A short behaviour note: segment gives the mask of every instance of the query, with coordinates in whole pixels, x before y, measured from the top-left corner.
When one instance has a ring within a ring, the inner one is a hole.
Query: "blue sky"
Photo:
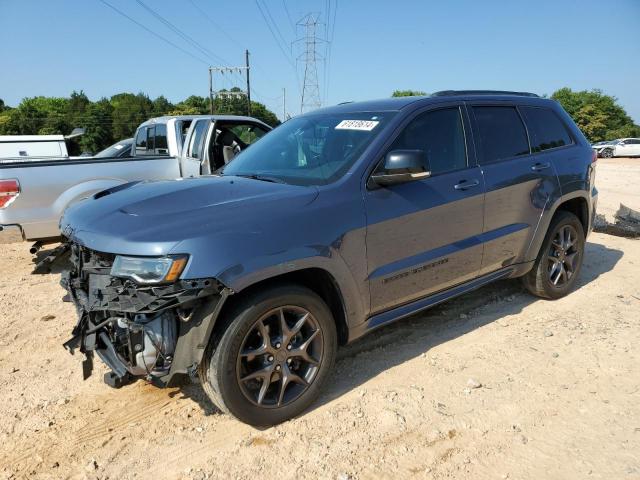
[[[429,92],[445,89],[505,89],[549,93],[563,86],[579,89],[597,88],[616,96],[636,122],[640,124],[640,0],[592,0],[478,1],[284,0],[271,0],[259,0],[266,18],[273,17],[285,51],[294,59],[300,52],[288,44],[298,37],[286,13],[295,21],[308,12],[320,12],[324,23],[329,4],[331,9],[329,25],[335,25],[327,72],[323,61],[318,64],[320,85],[324,104],[389,96],[394,89],[419,89]],[[300,111],[300,90],[294,69],[269,30],[255,0],[143,0],[145,4],[196,41],[200,50],[178,35],[133,0],[105,0],[192,55],[172,47],[96,0],[0,0],[0,98],[15,106],[23,97],[39,95],[66,96],[73,90],[83,90],[92,100],[124,91],[144,92],[153,98],[161,94],[175,102],[193,94],[207,96],[207,64],[244,64],[244,47],[252,53],[252,95],[282,116],[282,87],[287,89],[287,111],[293,115]],[[221,87],[244,86],[238,75],[220,82]],[[304,73],[300,64],[296,73],[301,81]]]

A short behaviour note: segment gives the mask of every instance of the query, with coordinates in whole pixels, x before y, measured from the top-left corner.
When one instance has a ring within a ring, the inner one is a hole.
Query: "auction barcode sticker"
[[[355,130],[370,131],[378,125],[379,121],[361,120],[342,120],[334,129],[342,129]]]

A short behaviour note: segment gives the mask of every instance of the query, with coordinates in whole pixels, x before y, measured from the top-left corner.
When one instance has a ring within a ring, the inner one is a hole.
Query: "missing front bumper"
[[[112,386],[120,386],[132,378],[145,377],[156,385],[163,387],[172,385],[179,376],[193,375],[202,359],[217,317],[227,297],[233,292],[215,279],[182,280],[171,284],[156,286],[137,285],[134,281],[109,276],[113,255],[94,252],[73,244],[70,249],[73,268],[63,274],[61,283],[67,290],[77,310],[79,320],[73,330],[71,339],[63,345],[73,354],[76,349],[85,355],[83,363],[83,378],[88,378],[92,374],[94,352],[112,370],[104,379]]]

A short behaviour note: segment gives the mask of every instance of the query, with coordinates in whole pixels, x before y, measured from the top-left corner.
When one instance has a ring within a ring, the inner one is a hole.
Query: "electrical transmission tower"
[[[303,52],[298,56],[298,60],[304,61],[304,76],[301,101],[301,113],[312,109],[319,108],[322,104],[318,79],[317,60],[323,60],[317,49],[319,45],[326,41],[320,38],[316,35],[316,30],[321,23],[319,21],[320,13],[309,13],[296,24],[304,29],[304,37],[298,39],[295,43],[299,42],[303,44]]]

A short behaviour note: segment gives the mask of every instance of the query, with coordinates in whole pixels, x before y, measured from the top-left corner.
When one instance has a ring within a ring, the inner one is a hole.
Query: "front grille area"
[[[130,279],[111,277],[110,272],[116,255],[91,250],[76,244],[70,244],[70,261],[73,266],[69,271],[63,273],[61,283],[64,288],[68,290],[78,309],[87,312],[116,312],[138,314],[147,313],[156,313],[167,309],[191,303],[195,300],[220,293],[225,286],[213,278],[188,280],[180,280],[171,284],[159,285],[140,285]]]
[[[72,337],[63,345],[72,353],[77,349],[86,356],[83,362],[83,377],[88,379],[93,369],[93,356],[95,352],[113,370],[105,376],[105,381],[113,386],[120,386],[134,378],[144,376],[160,386],[168,386],[174,376],[194,371],[200,361],[209,337],[213,315],[230,290],[214,278],[181,280],[166,285],[138,285],[134,280],[110,276],[116,255],[95,251],[70,242],[65,245],[70,252],[71,268],[62,274],[61,284],[67,291],[77,310],[78,321],[72,332]]]

